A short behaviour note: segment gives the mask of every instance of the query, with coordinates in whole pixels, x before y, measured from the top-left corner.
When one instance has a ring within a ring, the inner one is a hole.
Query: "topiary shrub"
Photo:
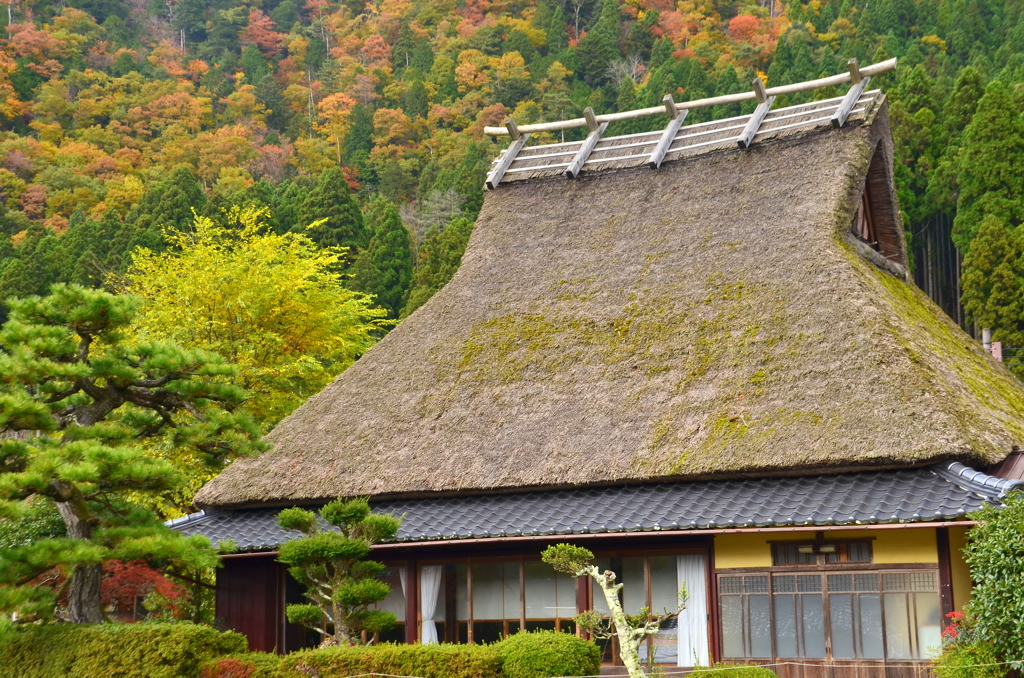
[[[340,678],[371,673],[428,678],[500,678],[502,674],[502,662],[494,645],[455,645],[451,644],[411,645],[385,643],[374,646],[334,647],[301,651],[286,656],[281,663],[281,671],[286,675],[316,675],[320,678]]]
[[[689,677],[702,678],[778,678],[777,674],[771,670],[763,667],[750,665],[739,665],[718,663],[709,668],[698,669],[691,673]]]
[[[553,676],[592,676],[600,673],[601,652],[595,643],[565,633],[547,630],[523,631],[508,637],[494,645],[502,664],[502,675],[506,678],[547,678]]]
[[[0,636],[0,678],[199,678],[201,664],[218,656],[247,651],[247,640],[243,635],[232,632],[222,633],[210,627],[185,623],[139,623],[90,625],[68,624],[7,628]]]
[[[282,657],[276,654],[257,652],[252,652],[214,659],[204,663],[199,678],[288,678],[280,669]]]

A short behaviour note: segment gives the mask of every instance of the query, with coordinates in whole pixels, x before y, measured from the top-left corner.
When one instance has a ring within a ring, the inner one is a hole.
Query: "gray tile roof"
[[[901,523],[959,519],[987,504],[999,504],[1009,490],[1024,483],[995,478],[955,462],[919,469],[781,478],[668,483],[468,496],[455,496],[373,502],[374,511],[405,516],[397,541],[414,542],[453,539],[747,527],[859,525],[881,523]],[[200,512],[168,523],[183,534],[204,534],[214,542],[232,538],[241,551],[272,550],[298,533],[283,531],[276,524],[278,508]]]

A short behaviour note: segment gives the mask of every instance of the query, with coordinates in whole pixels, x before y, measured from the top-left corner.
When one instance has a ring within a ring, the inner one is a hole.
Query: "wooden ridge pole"
[[[769,88],[764,91],[766,95],[775,97],[854,82],[851,71],[837,75],[800,83]],[[676,104],[677,109],[686,110],[756,100],[757,96],[753,90],[739,93],[708,98]],[[588,126],[590,121],[585,117],[562,121],[524,125],[518,128],[521,133],[557,131]],[[664,114],[666,109],[662,106],[593,116],[597,123],[607,123]],[[896,69],[897,58],[889,60],[858,69],[860,76],[864,79]],[[504,127],[496,127],[486,126],[483,133],[490,136],[507,136],[510,132]]]

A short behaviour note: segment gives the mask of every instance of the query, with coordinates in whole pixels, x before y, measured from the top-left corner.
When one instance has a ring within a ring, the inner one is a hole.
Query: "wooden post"
[[[850,74],[852,83],[856,84],[860,83],[863,77],[860,71],[857,58],[850,58],[848,62],[848,67]]]
[[[512,141],[516,141],[522,136],[518,129],[518,127],[513,118],[510,117],[505,120],[504,124],[509,133],[509,135]]]
[[[744,149],[748,148],[751,144],[754,137],[757,133],[764,119],[768,113],[775,100],[775,96],[769,96],[765,95],[765,98],[757,107],[739,136],[737,137],[736,141],[739,148]],[[762,82],[759,96],[765,94]],[[760,78],[755,78],[755,83],[761,83]]]
[[[768,97],[765,89],[764,84],[760,77],[755,77],[752,84],[758,104],[764,104]]]
[[[851,86],[837,110],[831,118],[832,127],[837,129],[842,127],[845,123],[849,115],[864,92],[866,87],[870,81],[870,77],[866,77]],[[856,61],[855,59],[850,61]]]
[[[936,529],[936,539],[938,555],[939,585],[940,608],[943,621],[945,625],[946,616],[955,610],[953,595],[950,545],[948,528],[942,527]]]
[[[564,172],[569,179],[578,178],[583,166],[604,132],[608,128],[608,123],[602,123],[591,131],[574,157],[568,168]],[[591,118],[594,114],[589,107],[584,111],[591,111]]]
[[[584,117],[586,121],[587,126],[591,132],[596,131],[599,125],[592,107],[586,107],[584,110]]]
[[[490,190],[494,190],[500,183],[505,173],[515,160],[518,154],[526,144],[530,136],[529,133],[520,135],[515,141],[514,140],[506,150],[503,156],[501,156],[496,165],[488,175],[486,181],[486,187]],[[514,127],[515,123],[510,118],[507,123],[511,122]]]
[[[651,169],[658,169],[662,163],[669,149],[684,121],[689,111],[685,109],[679,112],[670,94],[667,94],[663,100],[670,117],[670,121],[657,145],[649,158],[648,164]]]
[[[418,599],[418,569],[416,560],[407,560],[405,564],[406,572],[406,615],[405,640],[407,644],[416,644],[419,640],[418,617],[419,610]]]
[[[591,608],[590,598],[589,577],[579,577],[575,580],[576,584],[576,610],[577,614],[583,613]],[[577,626],[576,633],[577,636],[586,640],[590,640],[590,634]]]

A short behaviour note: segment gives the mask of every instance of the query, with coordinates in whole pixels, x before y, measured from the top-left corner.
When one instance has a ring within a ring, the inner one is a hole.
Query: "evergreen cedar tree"
[[[372,295],[376,304],[387,310],[389,319],[398,319],[411,286],[413,267],[412,244],[409,231],[403,223],[394,205],[379,196],[368,205],[365,222],[374,232],[368,246],[360,255],[352,270],[353,277],[349,286],[354,290]]]
[[[316,186],[303,200],[298,211],[299,223],[292,228],[305,229],[306,234],[319,245],[325,247],[345,247],[349,249],[353,257],[368,245],[370,236],[359,207],[352,196],[347,179],[339,168],[333,167],[322,173]]]
[[[372,545],[394,538],[401,524],[401,518],[391,515],[373,514],[365,497],[348,500],[340,498],[326,504],[319,512],[323,522],[337,529],[325,531],[314,512],[297,507],[283,510],[278,514],[278,525],[284,529],[300,532],[303,536],[281,545],[277,560],[289,566],[289,573],[306,588],[305,594],[312,604],[287,604],[286,615],[290,622],[302,625],[323,635],[326,645],[359,645],[364,631],[372,638],[394,627],[397,619],[393,613],[370,607],[387,597],[391,587],[377,577],[386,569],[383,563],[367,559]],[[333,634],[327,634],[326,626],[334,626]]]
[[[134,495],[172,491],[181,479],[174,466],[140,445],[148,439],[170,447],[189,447],[196,452],[196,462],[216,470],[229,458],[262,450],[257,428],[249,416],[238,409],[247,394],[230,382],[237,370],[216,355],[163,342],[127,342],[126,332],[139,308],[139,299],[74,286],[54,285],[50,295],[9,301],[10,317],[0,330],[0,516],[14,520],[31,507],[24,500],[37,495],[56,503],[67,535],[41,539],[0,551],[0,609],[25,621],[49,618],[55,614],[55,592],[32,583],[35,578],[56,567],[67,575],[67,618],[74,622],[101,622],[101,569],[104,561],[145,559],[156,563],[203,569],[214,566],[218,558],[205,539],[187,539],[167,528],[153,512],[133,502]]]

